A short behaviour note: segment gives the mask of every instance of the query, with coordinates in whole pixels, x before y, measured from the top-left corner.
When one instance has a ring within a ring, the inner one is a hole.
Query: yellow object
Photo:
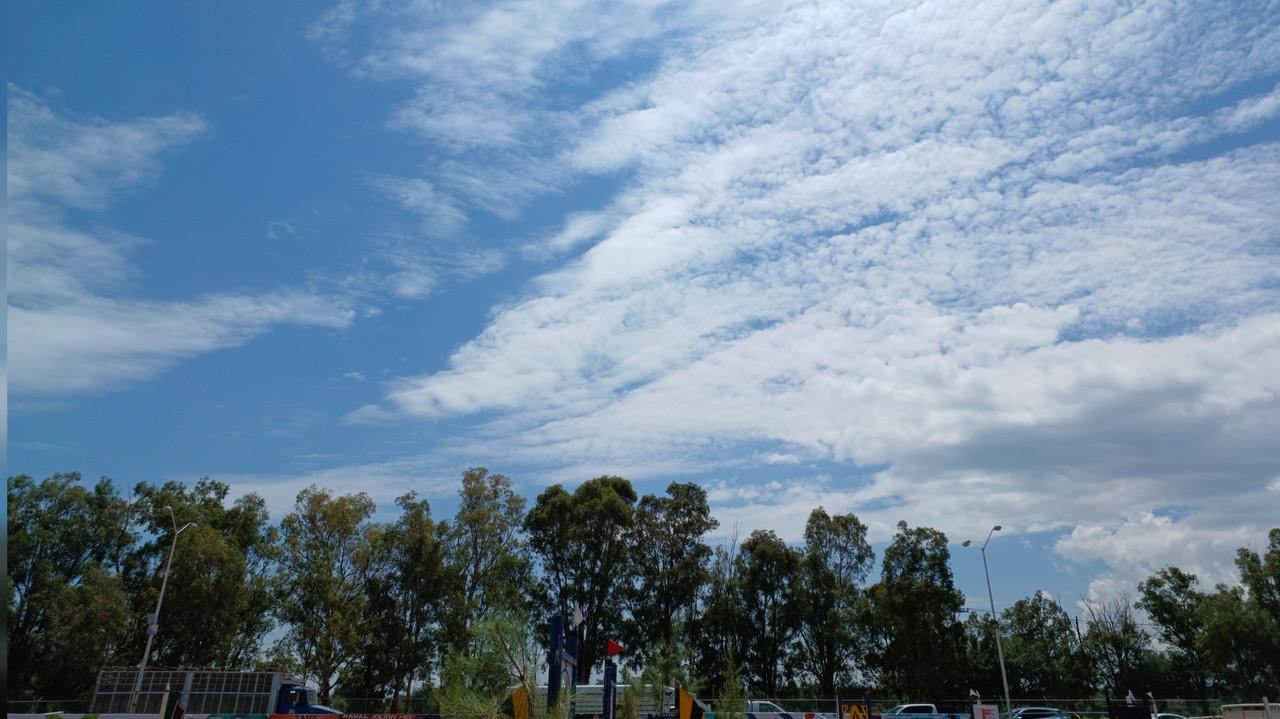
[[[530,719],[531,713],[531,701],[527,686],[521,685],[512,693],[512,708],[514,719]]]
[[[690,693],[689,693],[682,688],[678,690],[677,705],[677,719],[703,719],[703,711],[701,707]]]
[[[855,703],[847,705],[847,719],[869,719],[867,705],[858,703]]]

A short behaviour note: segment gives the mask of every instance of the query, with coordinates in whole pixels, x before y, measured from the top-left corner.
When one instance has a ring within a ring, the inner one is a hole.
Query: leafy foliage
[[[328,701],[338,676],[358,653],[362,617],[368,606],[361,575],[376,549],[377,539],[371,536],[367,521],[374,511],[374,503],[363,493],[335,497],[325,490],[310,486],[297,495],[294,511],[282,520],[282,562],[291,570],[278,576],[278,616],[291,627],[284,641],[296,649],[305,673],[315,679],[321,701]]]
[[[830,515],[820,507],[811,512],[805,528],[805,542],[796,599],[798,606],[796,610],[800,640],[797,646],[796,662],[801,669],[816,678],[822,696],[835,697],[838,686],[852,686],[856,677],[869,669],[865,661],[871,640],[866,629],[871,625],[869,597],[863,587],[874,560],[874,554],[867,540],[867,527],[854,514]]]
[[[719,526],[711,514],[705,491],[697,485],[673,483],[666,488],[666,496],[646,495],[639,500],[634,515],[634,527],[628,539],[634,579],[624,595],[628,617],[621,628],[625,644],[636,648],[632,656],[642,664],[648,664],[658,650],[672,645],[679,625],[695,620],[698,598],[708,579],[708,565],[712,552],[702,537]]]
[[[451,651],[464,651],[471,636],[470,623],[492,610],[529,610],[535,592],[530,553],[521,528],[526,516],[526,500],[515,493],[510,480],[502,474],[491,474],[484,468],[472,468],[464,472],[458,494],[459,504],[452,524],[442,523],[438,528],[444,551],[446,579],[450,587],[443,601],[442,614],[446,643]]]
[[[177,527],[195,523],[180,534],[150,663],[218,668],[273,667],[309,676],[323,697],[363,695],[368,711],[400,711],[431,696],[448,715],[488,719],[510,715],[510,687],[524,683],[532,694],[544,661],[542,613],[586,610],[586,634],[579,679],[587,682],[608,637],[624,639],[626,665],[644,670],[622,694],[623,719],[635,719],[641,691],[659,691],[677,681],[717,701],[718,719],[733,719],[749,696],[832,695],[875,684],[879,693],[926,699],[962,696],[973,687],[989,698],[1001,692],[994,639],[1000,631],[1012,692],[1022,699],[1154,691],[1160,696],[1255,699],[1280,683],[1280,528],[1271,531],[1265,549],[1241,548],[1235,557],[1241,583],[1204,589],[1195,575],[1170,566],[1145,578],[1135,596],[1085,602],[1083,623],[1044,593],[1018,600],[994,622],[984,614],[956,620],[964,604],[951,576],[948,538],[936,529],[901,525],[880,561],[880,577],[868,588],[874,557],[864,524],[854,515],[812,511],[799,547],[766,530],[710,548],[705,537],[718,526],[698,485],[673,483],[660,495],[640,496],[625,478],[601,475],[569,491],[557,484],[544,490],[530,509],[507,477],[474,467],[463,474],[455,516],[437,522],[427,501],[411,491],[397,499],[393,517],[377,522],[371,498],[310,487],[299,493],[291,513],[273,525],[261,498],[250,493],[232,501],[228,485],[210,480],[135,485],[129,502],[108,478],[89,486],[75,473],[8,479],[8,678],[11,697],[86,695],[100,666],[137,662]],[[532,719],[563,718],[567,704],[550,713],[535,703]],[[284,638],[268,648],[262,643],[279,621]]]
[[[963,631],[955,617],[963,605],[963,597],[955,587],[949,563],[950,555],[946,536],[941,531],[925,527],[909,528],[905,522],[899,522],[896,535],[884,554],[881,579],[871,590],[874,607],[873,616],[881,641],[876,663],[881,673],[881,683],[902,696],[962,696],[962,688],[953,668],[964,666]]]
[[[630,573],[629,541],[637,495],[628,480],[614,476],[602,476],[584,482],[570,495],[561,485],[553,485],[539,495],[524,524],[532,550],[542,562],[544,580],[555,610],[568,617],[576,604],[585,612],[585,632],[578,663],[579,681],[585,683],[603,651],[606,634],[617,635],[621,631],[622,613],[618,596]]]

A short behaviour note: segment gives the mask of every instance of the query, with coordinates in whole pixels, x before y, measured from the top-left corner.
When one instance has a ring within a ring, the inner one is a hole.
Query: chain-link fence
[[[1022,707],[1044,707],[1060,709],[1083,719],[1107,716],[1107,699],[1103,697],[1084,698],[1014,698],[1011,703],[1014,709]],[[1231,703],[1232,699],[1191,699],[1174,698],[1157,700],[1159,711],[1189,717],[1215,716],[1221,714],[1220,707],[1225,703]],[[770,698],[752,697],[751,701],[766,701],[776,705],[788,713],[815,713],[832,714],[836,711],[834,698],[806,698],[802,697]],[[944,699],[934,702],[942,713],[968,714],[972,702],[969,698],[956,699]],[[881,713],[899,704],[916,703],[913,699],[892,697],[873,697],[870,703],[870,712]],[[1006,711],[1006,704],[1003,699],[984,697],[982,701],[988,704],[998,704],[1002,714]],[[699,697],[715,711],[721,700]],[[841,699],[863,700],[861,696],[852,695]]]
[[[69,714],[89,713],[90,700],[82,698],[70,699],[55,699],[13,700],[6,700],[6,714],[43,714],[61,712]]]
[[[359,714],[439,714],[438,701],[431,697],[401,697],[394,699],[387,697],[335,697],[330,699],[327,705],[346,713]]]
[[[385,697],[335,697],[329,700],[328,705],[350,714],[397,714],[438,715],[440,710],[436,699],[422,696],[393,698]],[[1106,716],[1106,698],[1057,698],[1013,699],[1013,708],[1035,706],[1061,709],[1082,719],[1098,719]],[[57,712],[78,714],[91,712],[90,700],[83,698],[43,698],[28,700],[6,700],[7,714],[45,714]],[[1191,699],[1174,698],[1157,700],[1159,711],[1189,717],[1211,717],[1220,715],[1222,705],[1236,699]],[[753,698],[753,701],[770,701],[789,713],[808,713],[835,714],[834,698],[785,698],[765,699]],[[941,712],[967,714],[968,698],[955,700],[943,700],[937,703]],[[907,703],[905,699],[876,697],[871,701],[871,713],[881,713],[898,704]],[[720,706],[720,699],[701,698],[714,711]],[[984,698],[984,703],[997,704],[1005,712],[1005,702],[992,698]]]

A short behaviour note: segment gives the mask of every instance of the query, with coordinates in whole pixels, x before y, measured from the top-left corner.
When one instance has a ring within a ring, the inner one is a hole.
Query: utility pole
[[[169,576],[178,538],[181,532],[196,525],[191,521],[181,528],[177,527],[174,512],[171,506],[164,507],[169,513],[175,530],[170,551],[162,579],[162,584],[154,613],[148,617],[148,636],[143,655],[140,662],[129,704],[129,713],[136,713],[136,708],[142,686],[143,679],[151,651],[155,635],[158,629],[158,619],[164,596]]]
[[[1002,529],[1001,525],[995,525],[984,542],[979,548],[981,553],[991,609],[992,620],[994,624],[997,650],[1007,711],[1012,712],[1011,700],[1003,653],[999,618],[995,608],[985,550],[994,532]],[[969,539],[961,544],[965,547],[969,547],[972,543]]]

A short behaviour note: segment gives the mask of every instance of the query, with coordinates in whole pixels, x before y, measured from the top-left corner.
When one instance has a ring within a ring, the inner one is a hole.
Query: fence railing
[[[1014,709],[1021,707],[1046,707],[1060,709],[1082,717],[1103,716],[1107,714],[1107,700],[1104,696],[1083,698],[1014,698],[1011,703]],[[1220,707],[1232,699],[1193,699],[1173,698],[1157,700],[1159,711],[1192,717],[1221,715]],[[766,701],[774,703],[789,712],[810,712],[833,713],[835,698],[796,697],[774,698],[751,696],[752,701]],[[971,702],[968,697],[961,698],[923,699],[935,704],[946,713],[967,712]],[[882,712],[896,705],[917,702],[920,698],[881,697],[872,697],[870,708],[873,713]],[[1002,714],[1005,710],[1005,700],[994,697],[983,697],[981,701],[987,704],[999,704]],[[720,702],[718,698],[698,697],[714,709]],[[861,700],[862,696],[850,694],[842,700]]]
[[[420,697],[400,697],[397,703],[386,697],[331,697],[329,705],[346,713],[369,714],[397,713],[402,714],[439,714],[439,705],[435,699]],[[6,700],[7,714],[43,714],[57,712],[77,714],[90,712],[91,700],[84,698],[43,698],[24,700]],[[1013,707],[1041,706],[1062,709],[1087,719],[1106,715],[1106,701],[1102,698],[1019,698],[1012,701]],[[1221,717],[1221,706],[1235,701],[1230,699],[1210,699],[1206,700],[1173,698],[1157,700],[1159,710],[1188,717]],[[770,698],[752,697],[753,700],[770,701],[790,712],[808,712],[835,713],[834,698]],[[905,699],[876,697],[871,701],[872,712],[881,712],[897,704],[908,703]],[[968,706],[968,698],[950,701],[944,700],[936,702],[940,708],[951,706],[960,707]],[[699,697],[714,710],[721,701],[716,698]],[[999,704],[1003,713],[1005,702],[984,696],[984,703]]]
[[[75,699],[46,699],[24,700],[6,700],[6,714],[41,714],[57,712],[62,712],[70,714],[89,712],[90,700],[77,698]]]

